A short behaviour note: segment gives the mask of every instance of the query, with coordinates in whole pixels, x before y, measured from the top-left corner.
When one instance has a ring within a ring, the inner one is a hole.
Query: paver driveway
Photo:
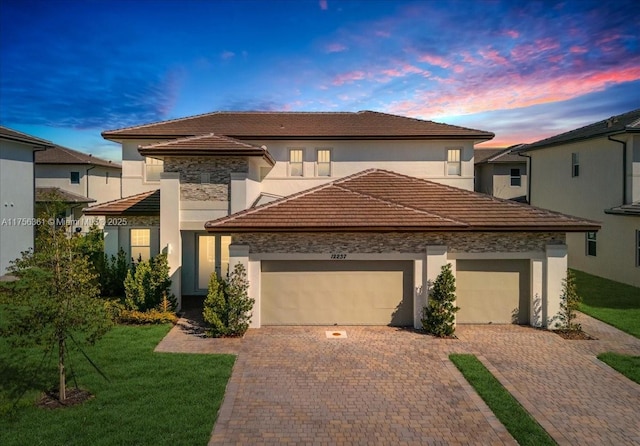
[[[249,331],[243,340],[195,340],[176,327],[158,347],[159,351],[238,352],[238,357],[211,440],[210,445],[248,444],[515,444],[513,440],[447,358],[450,352],[475,353],[509,390],[560,444],[640,445],[640,387],[598,361],[594,355],[605,350],[640,355],[640,341],[583,315],[581,322],[586,331],[598,337],[598,341],[567,341],[552,333],[519,326],[458,326],[458,340],[441,340],[418,334],[386,327],[339,327],[347,332],[347,339],[327,339],[324,331],[333,327],[275,327]]]

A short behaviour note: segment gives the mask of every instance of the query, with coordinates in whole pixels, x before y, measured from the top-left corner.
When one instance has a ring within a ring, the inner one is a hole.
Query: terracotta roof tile
[[[640,200],[632,203],[619,206],[608,209],[607,208],[604,212],[608,214],[623,215],[632,216],[636,216],[640,217]]]
[[[598,223],[489,196],[383,170],[371,169],[267,204],[207,223],[204,227],[211,232],[323,230],[389,230],[424,231],[447,230],[478,231],[539,231],[580,232],[596,230],[600,227]]]
[[[95,202],[95,199],[90,198],[64,190],[58,187],[36,187],[35,192],[35,202],[47,202],[59,200],[65,203],[86,203]]]
[[[52,142],[23,133],[0,125],[0,139],[4,139],[16,141],[21,142],[38,146],[45,146],[49,147],[54,145]]]
[[[121,169],[119,164],[71,149],[56,145],[55,146],[44,151],[36,152],[35,158],[36,164],[83,164],[100,166]]]
[[[95,206],[84,209],[84,215],[116,215],[121,216],[132,215],[138,215],[142,216],[151,215],[159,215],[160,211],[160,190],[154,190],[108,202]]]
[[[469,128],[371,111],[358,112],[217,112],[121,129],[104,131],[101,135],[107,139],[119,140],[127,138],[195,136],[213,133],[240,139],[249,139],[253,138],[266,139],[307,138],[313,139],[386,138],[436,139],[445,138],[488,140],[494,137],[493,133]]]
[[[526,163],[526,158],[518,155],[516,150],[524,145],[518,144],[504,149],[482,148],[475,148],[474,153],[474,164],[495,163]]]

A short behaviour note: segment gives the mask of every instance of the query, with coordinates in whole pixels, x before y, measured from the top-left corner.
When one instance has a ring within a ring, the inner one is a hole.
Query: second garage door
[[[529,317],[529,290],[530,286],[529,277],[529,261],[525,260],[457,260],[456,265],[456,287],[457,305],[460,309],[456,316],[457,323],[528,323]]]
[[[262,261],[261,284],[261,316],[263,325],[383,325],[406,326],[413,325],[413,262],[407,261]]]

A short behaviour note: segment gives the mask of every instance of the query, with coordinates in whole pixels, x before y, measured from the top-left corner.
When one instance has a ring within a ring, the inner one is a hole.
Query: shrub
[[[455,278],[451,270],[451,264],[446,264],[442,268],[433,285],[427,306],[424,309],[424,317],[422,321],[423,326],[426,331],[431,334],[440,337],[445,337],[452,336],[455,331],[455,313],[460,309],[453,304],[456,298],[455,291]]]
[[[165,298],[171,302],[171,309],[174,310],[176,306],[175,296],[170,293],[170,289],[171,281],[169,277],[169,268],[166,254],[162,253],[148,260],[139,262],[134,268],[128,271],[127,276],[124,282],[125,294],[125,305],[128,310],[145,311],[156,308],[162,303]]]
[[[109,257],[105,254],[103,263],[104,267],[100,278],[101,286],[101,293],[102,297],[125,296],[125,289],[124,282],[131,267],[125,251],[120,247],[116,256],[113,255]]]
[[[144,312],[132,310],[125,310],[120,313],[118,322],[126,324],[140,325],[147,324],[161,324],[168,323],[177,324],[178,318],[174,312],[170,311],[164,312],[156,309],[152,309]]]
[[[550,325],[555,322],[555,328],[557,329],[573,331],[582,331],[581,325],[574,322],[577,316],[576,312],[579,310],[580,303],[582,300],[577,291],[577,287],[575,281],[575,275],[571,270],[567,270],[567,274],[563,282],[562,292],[560,298],[560,312],[550,320]]]
[[[208,326],[206,333],[211,337],[242,336],[249,327],[254,300],[248,297],[248,282],[245,267],[241,264],[236,264],[226,281],[220,281],[215,273],[211,274],[208,293],[204,303],[203,317]]]

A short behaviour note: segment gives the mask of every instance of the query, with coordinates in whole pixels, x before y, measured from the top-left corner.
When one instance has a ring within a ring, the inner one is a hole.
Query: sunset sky
[[[346,111],[375,110],[496,132],[496,138],[483,146],[503,146],[537,140],[640,107],[640,2],[636,1],[417,1],[291,0],[287,1],[121,0],[0,0],[0,124],[88,153],[118,161],[120,157],[118,146],[102,139],[100,131],[220,110]]]

